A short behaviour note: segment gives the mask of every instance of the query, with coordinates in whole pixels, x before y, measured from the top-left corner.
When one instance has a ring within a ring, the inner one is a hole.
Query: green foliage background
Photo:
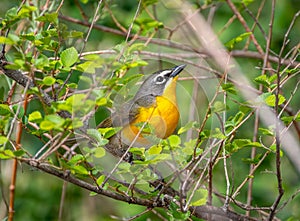
[[[63,221],[80,220],[112,220],[111,215],[119,217],[129,217],[145,210],[143,207],[120,202],[101,196],[89,196],[89,192],[69,184],[65,184],[59,179],[28,167],[22,164],[19,169],[16,189],[15,220],[56,220],[58,216],[62,186],[68,185],[65,199]],[[212,2],[218,5],[211,25],[223,44],[236,49],[243,49],[248,38],[246,37],[240,42],[236,42],[236,37],[246,32],[236,19],[226,30],[220,32],[228,20],[233,16],[232,12],[223,1],[204,1],[189,0],[195,8]],[[268,206],[273,202],[277,193],[274,159],[276,154],[270,154],[264,161],[262,166],[255,172],[263,175],[254,179],[253,205]],[[295,13],[300,10],[299,0],[287,0],[283,1],[277,0],[271,48],[275,53],[279,53],[283,40],[284,35]],[[121,50],[125,37],[101,31],[93,30],[84,51],[108,50],[112,49]],[[127,0],[123,1],[108,1],[111,10],[124,27],[128,28],[132,22],[138,2],[134,0]],[[283,158],[282,169],[285,193],[284,200],[300,189],[299,176],[287,158]],[[246,147],[233,154],[230,163],[234,171],[234,182],[239,183],[244,179],[245,171],[249,170],[249,164],[245,160],[246,156],[250,156],[250,147]],[[243,71],[254,84],[254,79],[260,75],[261,70],[254,67],[261,67],[262,61],[254,59],[237,58]],[[300,197],[298,195],[277,215],[284,220],[300,220]],[[24,131],[22,145],[28,148],[29,152],[34,153],[44,145],[38,139]],[[74,1],[65,1],[59,13],[78,19],[82,19]],[[223,164],[218,164],[214,169],[214,183],[223,194],[226,192],[225,179],[222,169]],[[298,18],[289,36],[290,42],[286,49],[286,53],[294,46],[299,44],[300,21]],[[240,128],[235,137],[239,138],[252,139],[248,134],[252,134],[254,119],[251,119]],[[3,183],[1,187],[7,197],[9,182],[10,161],[5,162],[2,171]],[[82,40],[76,36],[77,32],[72,32],[76,37],[66,38],[60,48],[70,48],[74,46],[79,52]],[[0,17],[3,17],[8,10],[19,5],[20,1],[10,0],[1,0]],[[227,111],[227,116],[234,116],[240,106],[235,101],[244,101],[240,94],[236,94],[233,101],[226,104],[230,107]],[[87,28],[59,19],[60,29],[82,31],[85,35]],[[106,10],[96,24],[118,29]],[[89,16],[94,12],[97,1],[77,1],[82,7],[84,12]],[[185,98],[185,94],[177,94],[183,118],[188,119],[188,102]],[[0,99],[5,101],[9,88],[7,81],[4,75],[0,75]],[[259,24],[267,30],[271,10],[263,10]],[[166,10],[162,10],[158,7],[156,13],[162,22],[173,16]],[[193,83],[186,81],[181,81],[179,87],[185,89],[191,97]],[[290,104],[297,112],[299,108],[300,94],[298,92]],[[199,107],[199,118],[201,123],[209,101],[204,99],[203,107]],[[30,113],[41,108],[38,102],[31,102],[26,113]],[[253,0],[248,6],[250,10],[256,11],[262,1]],[[136,67],[129,67],[128,76],[135,74],[143,64],[141,60]],[[259,42],[264,42],[264,36],[255,28],[254,34]],[[149,217],[156,221],[157,216],[147,213],[135,220],[144,220]],[[80,75],[79,71],[74,71],[71,81],[76,82]],[[243,190],[237,199],[242,201],[246,200],[246,190]],[[143,19],[148,17],[144,11],[139,17],[142,25],[147,25]],[[5,217],[3,200],[0,205],[0,218]],[[67,57],[64,65],[68,67],[72,66],[72,59]],[[67,77],[68,70],[57,77],[63,80]],[[295,82],[290,82],[285,87],[295,88]],[[202,13],[205,17],[209,16],[209,10],[203,10]],[[110,57],[96,62],[109,63]],[[266,1],[266,8],[271,8],[271,1]],[[283,94],[288,97],[291,91],[286,89]],[[245,13],[245,19],[252,21],[249,14]],[[133,26],[133,33],[139,30],[139,26]],[[44,79],[44,84],[51,83],[51,79]],[[264,149],[258,149],[258,153],[264,153]],[[160,210],[163,215],[167,216],[166,211]],[[133,95],[134,91],[128,91],[129,96]],[[250,44],[250,49],[255,50],[254,45]],[[124,67],[120,64],[120,74]],[[36,4],[42,5],[44,1],[40,1]],[[146,26],[144,36],[148,35]],[[200,90],[201,97],[206,95]],[[14,58],[12,54],[8,54],[9,58]],[[222,205],[218,200],[214,204]],[[238,6],[239,1],[234,1]],[[161,35],[167,35],[163,31]],[[70,56],[69,50],[66,56]],[[156,51],[157,47],[151,50]]]

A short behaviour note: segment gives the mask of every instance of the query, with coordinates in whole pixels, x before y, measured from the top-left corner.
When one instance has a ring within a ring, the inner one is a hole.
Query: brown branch
[[[280,119],[278,119],[279,115],[279,99],[281,83],[281,70],[280,72],[281,65],[280,60],[283,53],[283,49],[285,48],[286,40],[286,36],[279,54],[279,61],[276,72],[277,80],[276,85],[277,83],[277,86],[275,92],[275,106],[274,108],[277,119],[276,118],[275,129],[275,135],[276,155],[276,173],[277,181],[278,195],[275,200],[271,208],[271,211],[269,215],[268,220],[272,221],[274,216],[275,216],[276,210],[284,193],[282,183],[281,162],[281,158],[280,154],[281,150],[280,125]],[[275,9],[275,0],[272,0],[272,14],[274,17]]]
[[[94,25],[98,19],[99,18],[98,13],[100,9],[100,5],[102,4],[102,0],[99,0],[99,1],[95,10],[92,21],[88,29],[86,37],[84,39],[82,47],[79,53],[78,57],[82,57],[81,56],[86,46],[87,42],[89,38]],[[74,69],[71,69],[71,70],[68,74],[66,78],[61,86],[57,91],[56,96],[58,97],[59,94],[63,89],[71,77],[73,73]]]
[[[159,199],[156,203],[150,200],[137,198],[137,197],[123,195],[106,190],[100,188],[82,180],[76,178],[70,174],[70,171],[65,171],[56,169],[52,166],[49,164],[45,163],[41,163],[35,160],[29,159],[23,159],[22,161],[33,167],[34,167],[42,171],[55,176],[61,179],[73,184],[82,188],[108,197],[111,198],[121,201],[126,202],[131,204],[132,203],[148,207],[155,207],[153,206],[162,207],[164,206],[164,202],[160,200]]]
[[[235,50],[230,52],[230,53],[233,57],[250,58],[262,60],[265,56],[265,54],[261,54],[257,52],[252,51]],[[289,66],[288,65],[292,68],[294,68],[299,67],[300,63],[300,62],[296,61],[294,61],[291,59],[282,59],[280,60],[281,64],[285,65]],[[279,58],[274,56],[268,56],[268,61],[270,62],[277,63],[279,62]]]
[[[272,37],[273,26],[274,18],[274,7],[271,14],[271,16],[269,26],[269,31],[268,35],[266,39],[266,51],[263,60],[263,66],[262,70],[261,75],[264,75],[265,74],[268,63],[269,57],[269,53]],[[260,123],[259,120],[259,111],[261,110],[257,110],[256,113],[254,123],[254,129],[253,142],[256,142],[258,139],[258,131]],[[247,205],[250,206],[251,206],[252,201],[253,181],[254,181],[253,178],[250,178],[248,185],[247,198]],[[251,159],[254,159],[256,154],[256,148],[254,147],[252,147],[251,152]],[[263,92],[263,85],[261,84],[259,84],[259,91],[262,92]],[[254,165],[252,164],[251,163],[249,170],[251,171],[254,169]],[[250,215],[250,211],[247,211],[246,215]],[[275,5],[272,6],[275,7]],[[257,24],[259,24],[258,21]]]
[[[231,0],[226,0],[226,1],[228,5],[236,16],[237,16],[238,19],[246,31],[247,32],[251,32],[250,37],[258,51],[262,56],[264,54],[263,50],[257,41],[254,35],[251,31],[251,30],[248,26],[245,20],[242,16],[238,10],[232,2]]]
[[[161,207],[165,207],[165,208],[169,207],[170,201],[168,201],[168,195],[165,200],[160,199],[156,199],[156,201],[145,199],[140,198],[132,196],[123,195],[118,193],[113,192],[100,188],[82,180],[78,179],[71,175],[69,171],[58,170],[49,164],[45,163],[40,163],[35,160],[31,159],[22,159],[22,161],[33,167],[73,184],[82,188],[99,194],[100,195],[106,196],[110,198],[129,203],[130,204],[134,204],[144,206],[150,208]],[[213,221],[224,220],[243,220],[247,221],[258,220],[253,218],[244,216],[229,210],[226,211],[220,208],[214,206],[210,206],[204,205],[205,206],[193,207],[189,208],[193,215],[199,218],[206,219],[208,215],[211,215]]]
[[[15,196],[15,192],[17,177],[18,160],[16,159],[13,160],[12,172],[11,181],[9,191],[10,189],[9,200],[8,220],[9,221],[13,221],[14,215],[14,206]],[[21,147],[21,140],[23,128],[22,125],[22,121],[18,121],[16,139],[16,147],[15,145],[16,150],[19,150]],[[27,84],[25,88],[23,96],[24,96],[24,101],[23,106],[25,113],[26,111],[28,102],[27,97],[28,99],[28,94],[26,94],[26,92],[28,88],[28,84],[29,82],[27,80]],[[18,112],[19,111],[22,104],[20,103],[18,108]],[[17,113],[15,114],[16,117],[19,114]],[[15,125],[11,125],[12,128]]]
[[[192,207],[190,208],[190,212],[195,216],[203,219],[208,220],[209,217],[211,221],[221,221],[219,220],[226,221],[255,221],[259,219],[257,219],[239,214],[236,213],[228,210],[223,209],[225,208],[220,208],[212,206],[209,206],[205,205],[207,206]]]
[[[34,87],[35,86],[32,80],[30,79],[20,71],[18,70],[11,70],[4,67],[8,64],[10,64],[5,60],[0,59],[0,72],[1,72],[11,79],[13,80],[25,88],[28,83],[28,89],[30,89]],[[42,94],[43,95],[38,97],[48,106],[51,106],[51,104],[53,101],[53,100],[47,93],[42,90],[40,90]],[[72,117],[71,116],[68,112],[64,111],[62,111],[58,113],[61,117],[68,118]]]
[[[152,38],[150,41],[152,44],[156,44],[162,46],[173,48],[185,51],[186,52],[195,52],[191,55],[197,56],[201,55],[205,57],[209,57],[209,53],[206,52],[202,50],[196,49],[182,43],[177,43],[170,40],[162,39],[158,39]],[[257,52],[252,51],[236,50],[235,50],[230,52],[230,53],[233,57],[252,58],[256,59],[263,60],[263,59],[265,55]],[[126,33],[116,29],[97,24],[96,24],[92,27],[97,30],[113,34],[122,36],[126,36]],[[66,16],[62,15],[59,15],[59,18],[73,23],[85,26],[90,26],[90,22],[83,21]],[[283,60],[282,58],[281,62],[285,65],[289,65],[293,68],[297,67],[300,63],[300,62],[293,61],[290,59]],[[278,63],[278,58],[274,56],[269,56],[269,58],[268,58],[270,62]],[[149,38],[141,36],[137,36],[137,40],[138,39],[142,41],[149,41],[149,40]],[[133,35],[129,36],[133,38]]]

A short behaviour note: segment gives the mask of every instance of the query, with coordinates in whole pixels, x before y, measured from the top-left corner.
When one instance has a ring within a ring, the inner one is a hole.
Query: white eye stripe
[[[163,75],[159,75],[155,77],[154,80],[155,84],[163,84],[166,80],[166,79]]]
[[[166,79],[165,75],[169,74],[173,71],[171,70],[166,70],[164,71],[163,71],[158,75],[154,78],[154,82],[157,84],[161,84],[165,83]]]
[[[159,75],[160,76],[164,76],[171,73],[173,71],[171,70],[166,70],[162,71]]]

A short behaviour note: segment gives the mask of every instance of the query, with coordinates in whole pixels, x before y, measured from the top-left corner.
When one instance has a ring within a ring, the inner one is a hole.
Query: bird
[[[150,75],[145,79],[136,93],[132,100],[124,104],[107,120],[101,123],[100,127],[104,127],[110,124],[114,127],[122,128],[118,132],[109,139],[109,143],[104,146],[113,156],[122,157],[129,162],[132,156],[127,150],[131,147],[141,147],[148,148],[154,145],[152,137],[154,136],[158,138],[164,139],[173,134],[177,126],[180,116],[178,109],[176,94],[176,88],[178,76],[187,65],[183,64],[169,69],[159,70]],[[152,130],[154,134],[150,134]],[[127,156],[122,155],[127,154]]]

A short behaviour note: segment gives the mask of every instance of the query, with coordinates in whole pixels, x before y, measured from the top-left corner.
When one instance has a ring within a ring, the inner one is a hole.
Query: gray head
[[[156,72],[152,74],[147,78],[146,79],[140,87],[133,100],[136,100],[144,96],[150,95],[154,96],[158,96],[162,95],[167,87],[172,81],[177,79],[178,74],[184,69],[186,65],[178,65],[180,66],[175,66],[174,68],[162,70]]]

